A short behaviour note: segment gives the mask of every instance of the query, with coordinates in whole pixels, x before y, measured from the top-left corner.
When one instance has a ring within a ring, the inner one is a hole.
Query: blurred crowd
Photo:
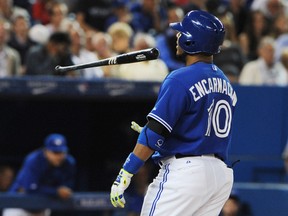
[[[170,22],[179,22],[188,11],[200,9],[209,11],[218,17],[226,27],[226,36],[221,53],[215,56],[214,61],[224,72],[233,83],[238,83],[242,85],[269,85],[284,86],[288,84],[288,3],[284,0],[135,0],[131,1],[123,0],[0,0],[0,78],[30,75],[80,77],[89,79],[110,78],[117,78],[129,80],[162,81],[169,72],[184,65],[184,59],[175,55],[176,45],[176,33],[168,27]],[[156,46],[160,52],[160,58],[153,61],[113,66],[96,67],[63,73],[56,72],[54,69],[57,64],[63,66],[90,62],[100,60],[131,51],[144,49]]]

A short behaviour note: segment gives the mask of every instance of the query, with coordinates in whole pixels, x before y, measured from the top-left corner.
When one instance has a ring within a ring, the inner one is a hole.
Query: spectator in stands
[[[16,50],[17,50],[20,55],[21,61],[21,67],[20,74],[24,74],[25,70],[26,60],[26,55],[28,51],[32,46],[36,45],[36,43],[31,40],[28,34],[29,33],[30,23],[29,19],[25,14],[19,13],[18,14],[17,12],[13,14],[11,19],[13,27],[12,29],[12,33],[8,42],[8,45]]]
[[[85,33],[80,26],[75,23],[70,29],[69,31],[71,40],[71,46],[72,60],[74,64],[79,64],[97,61],[98,59],[95,53],[86,49],[85,46]],[[104,75],[102,69],[99,67],[91,67],[93,68],[88,68],[77,70],[77,74],[75,75],[80,76],[89,79],[98,78],[102,78]]]
[[[177,38],[176,36],[177,32],[167,26],[166,30],[162,33],[158,34],[156,37],[156,46],[159,50],[161,54],[160,53],[160,58],[165,62],[168,68],[169,72],[184,66],[185,64],[185,59],[180,57],[176,55],[176,42]],[[180,22],[183,18],[184,14],[183,9],[177,6],[172,6],[168,8],[167,13],[167,25],[170,23],[176,22]]]
[[[276,39],[280,36],[284,34],[288,33],[288,18],[286,14],[284,13],[279,13],[281,14],[277,14],[277,15],[273,20],[272,29],[271,27],[270,35],[275,39]]]
[[[52,5],[58,0],[35,0],[32,5],[32,18],[35,23],[37,23],[45,25],[49,23],[50,21],[50,16],[49,14],[51,10]]]
[[[130,25],[131,25],[132,19],[132,15],[128,7],[128,1],[126,0],[114,0],[113,6],[112,9],[112,13],[107,19],[105,25],[105,32],[113,23],[118,22],[124,22]]]
[[[30,39],[37,45],[43,45],[47,43],[50,36],[50,32],[49,31],[46,27],[45,25],[39,24],[35,24],[29,29],[29,33],[28,34]]]
[[[133,5],[132,3],[130,10],[132,14],[133,18],[131,23],[132,27],[135,32],[143,32],[155,34],[161,32],[163,29],[163,23],[166,16],[165,7],[161,6],[160,1],[158,0],[144,0],[140,1],[136,1]]]
[[[112,13],[113,5],[114,2],[111,0],[110,1],[104,0],[77,0],[76,7],[76,18],[85,32],[89,30],[97,31],[101,31],[104,32],[105,30],[105,25],[106,21],[111,14]]]
[[[245,64],[239,78],[239,83],[243,85],[286,85],[286,71],[277,67],[274,61],[274,51],[275,41],[272,37],[266,36],[261,40],[258,48],[259,56],[258,60],[251,61]]]
[[[131,64],[123,64],[119,66],[119,70],[116,77],[127,80],[140,81],[155,81],[162,82],[169,72],[167,67],[164,61],[160,59],[155,59],[157,60],[149,61],[144,61]],[[142,33],[137,33],[135,36],[133,46],[134,50],[140,50],[155,47],[155,40],[150,34]]]
[[[51,5],[51,9],[49,11],[49,23],[46,24],[46,28],[47,27],[50,34],[54,32],[61,31],[65,32],[66,31],[67,31],[71,24],[67,17],[68,10],[67,6],[63,3],[56,2]]]
[[[245,6],[245,4],[246,0],[230,0],[229,2],[228,9],[232,14],[237,37],[239,36],[239,34],[243,32],[245,27],[247,24],[248,13],[248,9]]]
[[[115,52],[117,54],[122,54],[131,51],[131,41],[134,35],[134,31],[133,30],[127,23],[121,22],[117,22],[113,24],[108,28],[108,33],[112,39],[112,43],[111,47],[114,53]]]
[[[13,0],[1,0],[0,3],[0,17],[6,19],[6,20],[10,20],[11,15],[12,17],[13,9]]]
[[[267,23],[270,27],[272,25],[273,21],[277,15],[281,13],[285,13],[285,8],[282,0],[254,0],[251,5],[251,10],[254,11],[261,11],[264,15]]]
[[[0,193],[7,192],[13,181],[14,177],[14,170],[11,166],[7,165],[0,165]]]
[[[222,22],[225,27],[226,32],[223,44],[221,48],[221,52],[219,54],[215,55],[213,60],[216,65],[219,66],[228,77],[231,82],[236,83],[238,82],[238,78],[242,69],[244,65],[247,61],[245,56],[242,51],[237,40],[236,30],[231,12],[226,10],[222,10],[224,11],[218,11],[219,15],[218,16],[219,18]]]
[[[238,39],[236,31],[236,27],[234,22],[232,13],[225,8],[221,7],[220,6],[216,13],[218,18],[219,18],[225,27],[225,41],[224,41],[226,44],[224,44],[224,46],[228,43],[234,43],[232,44],[238,43]]]
[[[10,27],[9,23],[5,21],[6,20],[0,18],[0,78],[12,76],[20,75],[20,66],[21,68],[20,60],[20,56],[18,52],[7,44],[8,40],[8,34]]]
[[[70,52],[71,41],[70,37],[68,33],[60,32],[54,32],[49,38],[47,43],[43,45],[36,46],[29,50],[26,57],[26,75],[60,75],[64,76],[73,74],[72,72],[68,74],[62,74],[56,73],[54,69],[58,65],[65,66],[69,65],[73,65],[71,57],[71,50]]]
[[[239,36],[239,42],[244,55],[247,57],[247,60],[254,60],[258,58],[258,54],[257,49],[259,42],[260,41],[262,37],[267,36],[269,32],[269,29],[265,19],[264,14],[260,11],[250,11],[248,16],[247,25],[246,25],[244,30]]]
[[[111,47],[112,45],[112,40],[109,34],[102,32],[98,32],[93,35],[92,43],[93,49],[93,50],[97,56],[100,60],[104,59],[109,58],[115,55],[115,52],[113,52]],[[110,77],[113,73],[114,65],[111,65],[102,67],[104,73],[104,77]]]
[[[43,195],[54,197],[58,197],[64,200],[72,197],[76,171],[75,160],[68,152],[67,142],[65,137],[60,134],[49,134],[45,140],[43,149],[36,150],[27,155],[25,159],[22,167],[18,173],[16,178],[9,191],[12,193]],[[13,208],[11,209],[5,209],[3,212],[3,216],[14,216],[18,215],[25,216],[50,216],[50,209],[40,210],[37,212],[29,212],[28,210]]]

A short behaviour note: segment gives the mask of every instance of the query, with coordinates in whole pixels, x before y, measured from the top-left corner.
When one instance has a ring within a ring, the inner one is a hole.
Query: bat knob
[[[152,48],[151,51],[153,56],[155,56],[157,58],[159,55],[159,50],[156,48]]]
[[[60,65],[58,65],[55,67],[55,71],[59,71],[60,69]]]

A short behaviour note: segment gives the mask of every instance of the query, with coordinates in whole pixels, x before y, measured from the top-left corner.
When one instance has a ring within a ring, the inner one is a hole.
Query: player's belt
[[[194,157],[209,156],[214,157],[223,161],[223,159],[216,154],[212,154],[202,155],[197,155],[193,154],[185,155],[177,153],[176,155],[175,153],[175,157],[176,159],[188,157]]]

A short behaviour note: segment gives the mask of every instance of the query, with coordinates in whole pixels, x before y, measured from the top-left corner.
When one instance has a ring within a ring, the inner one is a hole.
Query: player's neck
[[[205,55],[201,54],[197,54],[193,55],[187,55],[186,58],[186,64],[187,66],[195,63],[198,62],[212,63],[213,61],[213,57],[212,55],[210,56]]]

